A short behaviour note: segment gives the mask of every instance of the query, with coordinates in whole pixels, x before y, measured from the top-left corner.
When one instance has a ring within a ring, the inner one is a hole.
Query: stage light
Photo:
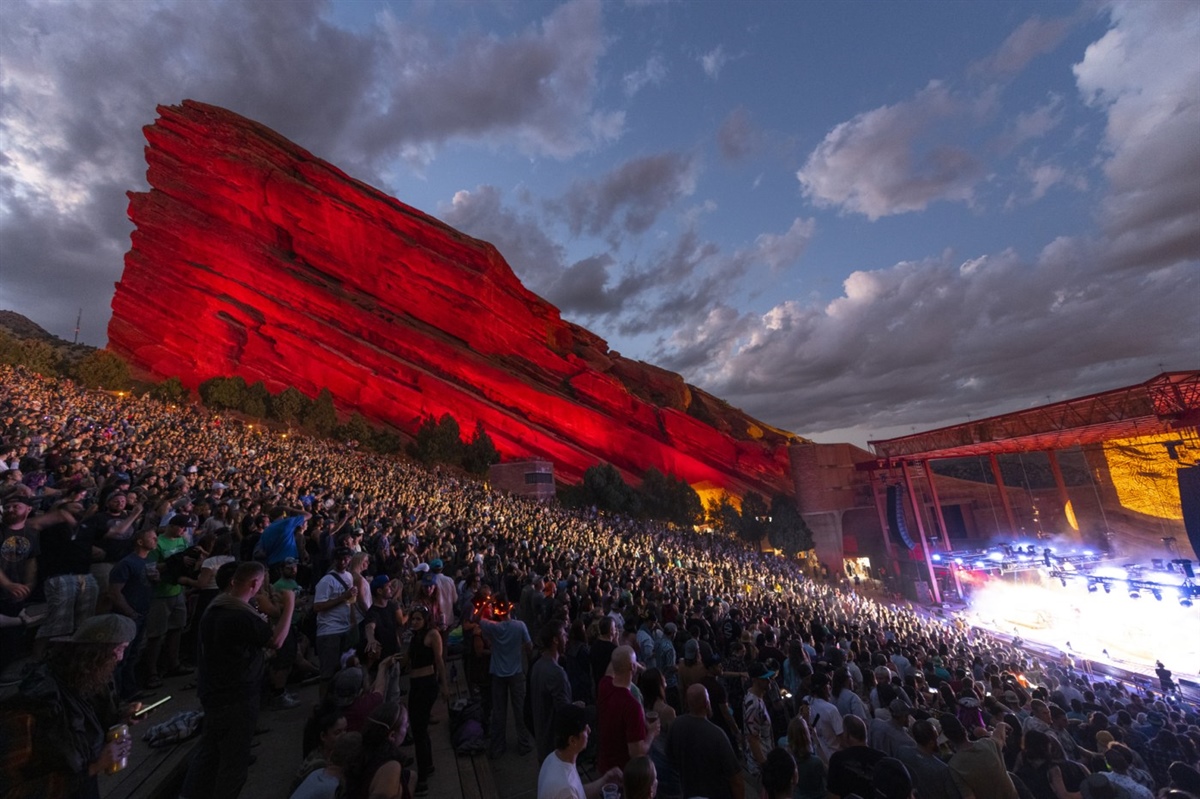
[[[942,560],[942,556],[938,554],[934,554],[931,556],[931,560],[935,562],[941,562]]]
[[[1094,581],[1089,581],[1087,588],[1089,593],[1096,593],[1098,588],[1098,584]]]
[[[1059,577],[1061,583],[1064,588],[1067,586],[1067,580],[1065,576],[1060,576],[1060,579]]]
[[[1179,602],[1182,607],[1187,608],[1191,608],[1193,605],[1193,603],[1189,596],[1185,594],[1180,598]]]
[[[1140,592],[1136,587],[1132,587],[1129,592],[1129,597],[1132,599],[1140,599]]]
[[[1152,594],[1156,600],[1161,601],[1162,599],[1162,592],[1157,588],[1152,589]]]
[[[1045,548],[1042,554],[1044,565],[1049,568],[1052,565],[1051,560],[1051,552],[1050,548]]]
[[[954,560],[955,564],[959,565],[959,566],[963,565],[964,562],[962,558],[955,558]]]
[[[1111,594],[1111,584],[1107,582],[1102,583],[1104,590],[1105,594]]]

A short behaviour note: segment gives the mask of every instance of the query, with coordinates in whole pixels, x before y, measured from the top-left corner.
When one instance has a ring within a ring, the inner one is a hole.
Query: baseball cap
[[[360,667],[352,667],[341,670],[333,679],[332,690],[338,707],[348,707],[360,693],[363,685],[363,673]]]
[[[913,709],[912,706],[899,697],[891,701],[888,708],[892,716],[900,716],[911,715]]]
[[[430,568],[429,563],[421,563],[414,567],[414,572],[418,573],[422,573],[429,572]]]
[[[370,584],[371,589],[375,590],[386,586],[390,581],[389,577],[383,573],[373,578]]]
[[[441,558],[435,558],[430,561],[429,565],[432,570],[439,570],[444,568],[444,564]]]
[[[340,558],[348,558],[352,556],[353,552],[349,547],[343,546],[337,546],[333,552],[333,556],[335,559]]]
[[[690,639],[685,643],[684,650],[684,654],[685,660],[693,661],[698,659],[700,651],[699,642],[695,639]]]
[[[131,619],[125,616],[117,614],[102,614],[91,617],[82,623],[78,627],[68,640],[72,643],[87,644],[118,644],[131,642],[135,637],[137,630],[135,622]]]
[[[294,566],[298,565],[298,560],[292,557],[288,557],[283,560],[282,565],[285,566],[290,566],[288,565]]]
[[[713,653],[704,658],[704,665],[707,667],[712,667],[720,664],[722,661],[721,657],[715,653]]]
[[[775,676],[776,672],[767,668],[763,663],[757,661],[750,664],[747,669],[748,675],[753,679],[769,679]]]

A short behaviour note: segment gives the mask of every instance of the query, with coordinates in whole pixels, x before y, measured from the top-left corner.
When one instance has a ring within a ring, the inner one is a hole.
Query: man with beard
[[[111,725],[127,722],[140,705],[118,707],[111,684],[115,671],[136,631],[133,620],[114,614],[103,614],[84,621],[70,638],[51,641],[43,660],[22,680],[18,695],[0,704],[0,739],[4,740],[6,755],[0,767],[0,795],[11,797],[38,796],[64,796],[99,799],[98,776],[129,755],[132,740],[106,741],[106,732]]]

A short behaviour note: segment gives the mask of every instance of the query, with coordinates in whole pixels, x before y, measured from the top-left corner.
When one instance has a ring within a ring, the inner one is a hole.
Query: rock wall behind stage
[[[524,288],[497,250],[344,174],[274,132],[224,109],[186,100],[181,106],[159,107],[159,120],[146,128],[149,192],[130,194],[129,214],[136,227],[112,304],[108,346],[159,378],[178,374],[191,389],[211,376],[234,375],[264,382],[273,392],[291,384],[311,396],[329,386],[339,408],[412,431],[419,416],[451,413],[468,432],[480,419],[505,458],[539,457],[552,461],[559,477],[573,482],[598,461],[608,461],[635,479],[650,465],[694,483],[723,487],[733,492],[791,493],[787,446],[798,438],[761,423],[663,369],[620,357],[598,336],[561,318],[558,309]]]

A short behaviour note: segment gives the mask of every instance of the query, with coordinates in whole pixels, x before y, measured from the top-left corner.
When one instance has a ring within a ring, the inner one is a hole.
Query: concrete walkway
[[[514,750],[494,762],[485,755],[459,757],[452,749],[447,704],[439,699],[434,708],[431,732],[435,772],[430,780],[429,799],[536,799],[536,786],[539,767],[534,753],[519,757]],[[296,708],[281,711],[263,710],[259,720],[260,734],[255,736],[252,752],[258,758],[251,768],[241,796],[248,799],[287,799],[289,788],[302,758],[302,740],[304,724],[318,699],[318,687],[314,686],[290,688],[302,700]],[[145,774],[169,759],[169,750],[152,750],[141,740],[145,731],[181,711],[200,708],[194,688],[185,687],[195,682],[193,677],[171,678],[148,702],[169,694],[173,698],[143,723],[133,727],[134,747],[126,771],[101,779],[101,797],[121,797],[130,792],[129,777],[134,774]],[[452,700],[467,696],[461,661],[456,658],[447,663],[456,667],[458,676],[452,685]],[[508,739],[514,741],[516,734],[510,717]],[[412,758],[414,750],[409,746],[402,750]],[[165,773],[168,769],[160,766],[153,774]],[[402,687],[407,691],[407,678],[403,678]],[[176,788],[166,795],[175,796]]]

